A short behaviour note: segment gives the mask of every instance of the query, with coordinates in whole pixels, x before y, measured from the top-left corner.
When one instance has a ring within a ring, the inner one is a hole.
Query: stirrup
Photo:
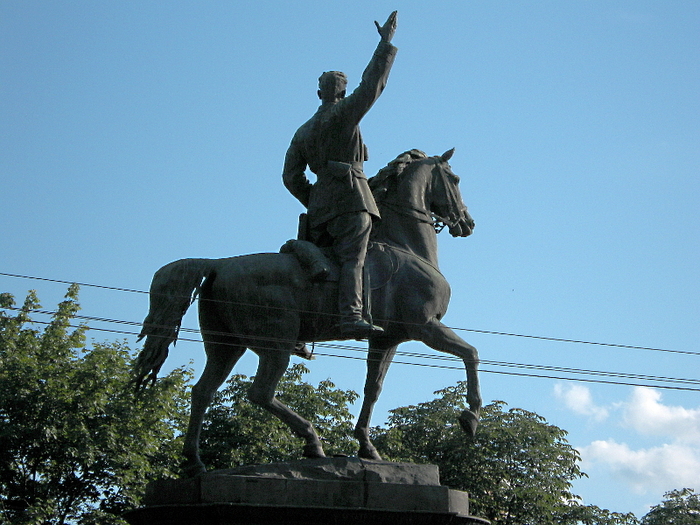
[[[363,319],[352,320],[344,321],[340,323],[340,331],[343,336],[352,337],[358,339],[362,339],[367,338],[372,335],[375,335],[384,331],[381,327],[369,323]]]
[[[307,360],[312,360],[314,359],[313,355],[313,351],[309,350],[305,342],[300,341],[296,343],[296,344],[292,352],[292,354]]]

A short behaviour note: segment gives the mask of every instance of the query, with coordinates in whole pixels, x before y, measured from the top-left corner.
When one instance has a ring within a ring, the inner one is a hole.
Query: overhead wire
[[[700,391],[700,379],[679,378],[594,370],[546,365],[541,365],[485,360],[480,360],[482,365],[546,372],[555,372],[580,376],[593,376],[626,379],[639,382],[636,383],[579,377],[569,377],[487,369],[481,368],[480,372],[526,377],[629,386],[643,386],[662,389],[690,391]],[[397,351],[396,356],[438,361],[448,361],[459,360],[454,356],[445,356],[403,351]],[[268,336],[260,337],[224,332],[206,331],[210,335],[225,335],[231,337],[243,337],[248,341],[259,339],[268,343],[284,343],[297,342]],[[393,360],[397,364],[462,371],[463,367],[453,365],[399,361]],[[71,315],[78,319],[98,322],[115,323],[133,326],[141,326],[138,322],[79,315]],[[365,352],[364,348],[347,344],[315,343],[318,347],[323,348],[359,352]],[[136,332],[103,328],[69,325],[73,328],[85,328],[92,330],[130,336],[138,336]],[[314,352],[318,356],[359,360],[365,360],[367,357],[363,357]],[[56,311],[31,309],[27,311],[43,315],[56,315]],[[179,341],[202,343],[202,340],[179,337]],[[201,334],[201,330],[189,328],[181,328],[184,332]],[[48,325],[51,322],[30,320],[28,322]],[[24,309],[17,307],[8,307],[4,309],[19,311]],[[240,346],[234,343],[217,342],[218,344]],[[676,386],[663,383],[673,383],[686,386]],[[642,380],[653,384],[639,384]],[[692,387],[698,385],[697,389]]]
[[[480,359],[481,364],[505,367],[520,368],[592,375],[633,378],[633,379],[659,381],[700,384],[700,379],[687,379],[648,375],[614,372],[546,365],[541,365]],[[401,350],[396,353],[405,357],[412,357],[430,360],[458,360],[456,356],[436,355]],[[140,326],[139,322],[80,315],[75,314],[75,318],[91,321]],[[319,347],[332,348],[343,350],[364,351],[355,345],[324,343],[316,343]],[[239,337],[244,337],[251,340],[256,338],[250,335],[236,334],[225,332],[207,331],[211,335],[221,335]],[[282,342],[286,343],[295,342],[287,339],[265,336],[261,339],[271,342]],[[56,311],[34,309],[30,312],[46,315],[56,315]],[[192,333],[201,334],[201,329],[181,327],[181,331]],[[131,335],[138,335],[137,333],[103,329],[98,330]],[[200,340],[190,339],[187,341],[200,342]],[[12,310],[20,310],[20,308],[11,307]]]
[[[452,330],[489,335],[494,335],[523,338],[556,342],[601,346],[625,349],[651,351],[689,355],[696,355],[700,356],[700,352],[652,347],[624,344],[599,342],[575,339],[523,334],[509,332],[446,326]],[[149,291],[88,283],[31,276],[19,274],[0,272],[0,276],[45,281],[63,284],[77,284],[78,286],[143,294],[149,294]],[[262,305],[228,300],[206,299],[207,301],[240,306],[247,306],[260,307],[272,310],[285,308],[272,305]],[[318,313],[302,310],[296,310],[303,313]],[[413,324],[415,323],[400,322],[404,324]],[[332,317],[333,314],[324,314]],[[175,295],[171,297],[179,297]]]

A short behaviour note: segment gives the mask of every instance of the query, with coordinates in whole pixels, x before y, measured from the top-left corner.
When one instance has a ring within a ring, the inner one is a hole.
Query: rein
[[[392,244],[389,244],[385,242],[371,241],[371,245],[381,246],[385,247],[390,250],[398,251],[417,259],[436,270],[440,275],[443,275],[439,268],[434,264],[428,260],[410,251]]]
[[[437,235],[447,226],[451,227],[455,225],[456,223],[433,212],[429,212],[421,208],[409,207],[391,202],[385,201],[380,204],[389,208],[398,214],[415,219],[421,222],[427,223],[432,225]]]

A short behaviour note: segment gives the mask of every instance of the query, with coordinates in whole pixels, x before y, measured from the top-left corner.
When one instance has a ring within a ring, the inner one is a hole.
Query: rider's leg
[[[332,249],[340,265],[339,288],[339,310],[341,317],[341,331],[346,335],[354,337],[367,337],[370,333],[383,331],[380,327],[376,327],[366,322],[363,318],[362,284],[363,280],[363,270],[372,223],[371,215],[363,211],[343,214],[329,221],[327,230],[334,239]]]

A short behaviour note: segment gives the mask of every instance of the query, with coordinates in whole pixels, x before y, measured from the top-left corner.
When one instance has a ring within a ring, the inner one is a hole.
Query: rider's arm
[[[299,145],[296,141],[297,137],[295,135],[286,154],[282,177],[285,187],[306,207],[308,207],[311,189],[312,185],[305,175],[305,171],[307,164],[301,152]]]
[[[390,43],[396,28],[396,12],[393,12],[385,24],[381,26],[375,21],[381,39],[368,65],[363,73],[360,85],[347,97],[339,103],[348,118],[350,118],[353,124],[358,124],[362,118],[369,110],[379,97],[385,87],[398,49]]]

